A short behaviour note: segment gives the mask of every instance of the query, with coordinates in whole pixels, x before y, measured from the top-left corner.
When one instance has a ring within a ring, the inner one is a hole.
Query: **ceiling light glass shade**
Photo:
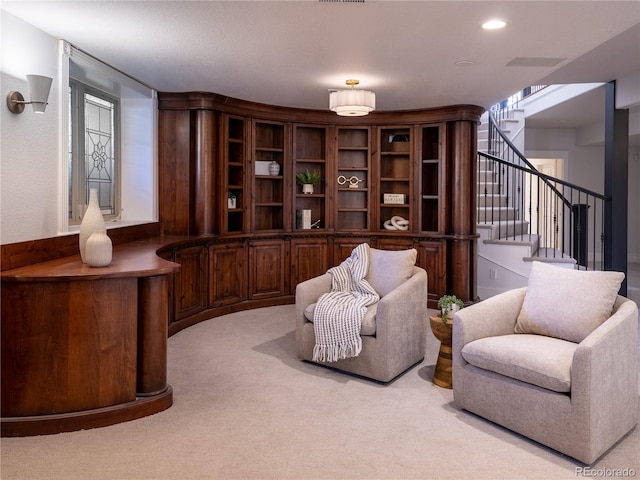
[[[34,113],[35,112],[44,114],[52,82],[52,78],[38,75],[27,75],[27,79],[29,87],[30,98]]]
[[[367,90],[345,89],[330,92],[330,109],[341,116],[362,116],[366,115],[375,109],[375,93]]]

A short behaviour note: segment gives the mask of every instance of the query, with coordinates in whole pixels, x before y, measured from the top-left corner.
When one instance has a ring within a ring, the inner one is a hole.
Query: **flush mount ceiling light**
[[[362,116],[366,115],[375,109],[375,93],[367,90],[356,90],[354,87],[359,84],[359,80],[354,79],[350,79],[345,82],[352,88],[343,90],[330,91],[330,109],[341,116]]]
[[[52,78],[38,75],[27,75],[27,79],[29,87],[30,97],[30,101],[25,101],[23,95],[17,91],[10,91],[6,98],[8,109],[13,113],[19,114],[23,112],[26,104],[31,104],[34,112],[44,114],[52,82]]]
[[[492,19],[487,21],[482,24],[482,28],[486,30],[497,30],[506,27],[507,23],[505,20],[499,19]]]

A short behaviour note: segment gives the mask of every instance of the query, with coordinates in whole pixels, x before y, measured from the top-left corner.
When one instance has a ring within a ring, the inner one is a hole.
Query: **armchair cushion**
[[[524,301],[514,329],[514,333],[537,334],[579,343],[610,316],[625,273],[609,271],[584,271],[562,268],[539,262],[533,262]]]
[[[466,344],[461,351],[462,357],[471,365],[550,390],[558,392],[571,392],[571,367],[578,344],[546,336],[521,334],[511,334],[479,339]]]
[[[360,330],[360,335],[375,335],[376,331],[376,319],[377,307],[379,302],[377,302],[372,305],[366,307],[367,310],[363,319],[362,320]],[[313,323],[314,319],[314,314],[316,303],[312,303],[305,308],[304,313],[306,319]]]
[[[365,278],[378,294],[383,297],[392,291],[405,281],[412,275],[414,266],[417,258],[417,249],[411,249],[394,251],[390,250],[381,250],[370,247],[369,270]]]

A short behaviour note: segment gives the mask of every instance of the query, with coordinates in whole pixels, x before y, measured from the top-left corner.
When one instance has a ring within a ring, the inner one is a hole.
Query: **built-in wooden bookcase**
[[[322,126],[295,124],[294,129],[294,175],[308,171],[319,171],[321,178],[320,184],[314,187],[314,193],[303,193],[301,185],[293,177],[292,180],[294,197],[293,202],[293,230],[304,230],[301,218],[303,210],[311,210],[311,224],[313,229],[325,229],[329,228],[327,216],[327,184],[328,180],[327,161],[327,126]]]
[[[225,143],[224,154],[224,167],[226,176],[227,200],[224,204],[223,215],[226,220],[226,233],[240,233],[247,230],[246,201],[247,203],[245,171],[246,167],[247,132],[247,120],[241,117],[224,116],[224,139]]]
[[[370,198],[371,192],[370,187],[371,177],[370,172],[371,156],[370,152],[371,136],[369,127],[337,127],[337,172],[336,177],[333,181],[337,190],[336,230],[368,230],[370,225]]]
[[[284,229],[284,198],[285,187],[284,183],[286,166],[285,157],[285,125],[281,123],[254,121],[252,130],[253,136],[253,164],[252,217],[253,231],[271,231]],[[269,170],[269,165],[275,161],[278,165],[278,172]]]
[[[182,326],[207,317],[207,308],[245,308],[245,302],[265,306],[293,300],[297,283],[321,274],[347,257],[355,246],[365,242],[378,249],[418,249],[417,264],[429,274],[429,305],[433,308],[442,294],[451,293],[467,302],[475,300],[475,263],[477,235],[471,214],[476,202],[476,186],[472,180],[476,157],[477,127],[483,108],[467,105],[397,112],[377,112],[362,118],[337,117],[332,112],[263,105],[209,93],[159,93],[159,182],[163,198],[158,209],[164,235],[204,236],[199,246],[205,253],[203,259],[182,254],[184,275],[180,274],[181,287],[171,287],[171,295],[182,295],[180,288],[189,289],[201,265],[211,270],[207,275],[209,302],[202,312],[202,291],[197,298],[184,298],[174,316]],[[307,195],[296,181],[296,173],[319,170],[322,181]],[[388,230],[384,224],[395,216],[408,220],[407,230]],[[307,210],[312,214],[306,224],[297,223],[297,212]],[[274,160],[281,170],[273,175],[263,168]],[[235,205],[228,204],[228,193],[235,197]],[[185,248],[196,247],[190,239]],[[227,268],[231,264],[240,266],[232,271]]]
[[[441,215],[443,203],[441,189],[442,183],[443,166],[444,162],[442,156],[442,129],[440,125],[432,125],[420,127],[421,139],[420,192],[421,197],[420,208],[420,230],[427,232],[437,232],[442,230],[442,215]]]
[[[410,127],[384,127],[379,130],[379,194],[380,198],[379,223],[378,228],[382,230],[400,231],[414,229],[414,226],[409,223],[411,219],[412,189],[412,179],[413,175],[412,160],[413,143]]]

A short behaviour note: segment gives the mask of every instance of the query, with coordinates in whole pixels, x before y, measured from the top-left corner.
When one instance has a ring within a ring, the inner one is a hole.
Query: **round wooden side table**
[[[433,383],[444,388],[452,389],[452,328],[453,320],[448,318],[446,324],[443,324],[441,316],[437,315],[430,315],[430,323],[433,334],[441,343],[433,378]]]

